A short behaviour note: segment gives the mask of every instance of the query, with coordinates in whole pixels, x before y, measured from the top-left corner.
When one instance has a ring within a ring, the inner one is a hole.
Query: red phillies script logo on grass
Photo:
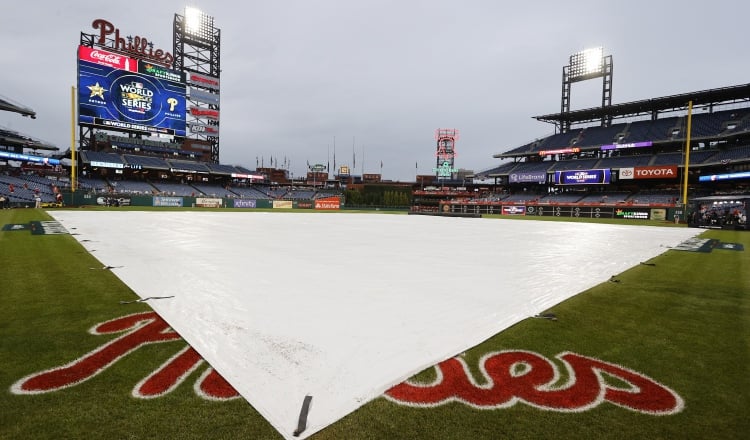
[[[155,312],[146,312],[126,316],[102,323],[92,328],[89,333],[100,335],[127,332],[119,337],[99,347],[68,364],[28,376],[13,384],[10,390],[16,394],[37,394],[55,391],[79,384],[99,374],[130,353],[145,345],[180,340],[180,336],[175,332]],[[177,353],[136,385],[132,392],[134,397],[147,398],[159,397],[173,390],[204,362],[200,355],[189,346]],[[216,400],[225,400],[240,397],[236,390],[217,373],[209,367],[197,380],[194,388],[197,394],[207,399]]]
[[[478,363],[484,379],[482,384],[476,382],[464,361],[459,358],[449,359],[435,366],[437,377],[432,384],[418,384],[407,381],[388,390],[385,395],[390,401],[411,406],[429,407],[451,402],[461,402],[479,409],[506,408],[520,402],[543,409],[566,412],[578,412],[593,408],[606,401],[633,411],[657,415],[673,414],[681,411],[684,405],[682,399],[675,392],[644,375],[623,367],[573,353],[566,352],[556,356],[568,369],[567,382],[558,385],[561,375],[555,364],[540,354],[524,351],[504,351],[484,355]],[[122,317],[96,325],[89,332],[95,335],[123,334],[67,364],[27,376],[10,387],[13,394],[38,394],[52,392],[80,384],[101,373],[127,355],[146,345],[181,340],[180,336],[154,312],[145,312]],[[200,355],[187,345],[135,385],[131,395],[140,398],[157,398],[174,390],[204,363]],[[193,389],[201,397],[212,400],[227,400],[240,397],[237,391],[209,366],[196,381]]]
[[[390,389],[385,395],[392,401],[412,406],[435,406],[456,401],[481,409],[507,408],[521,402],[541,409],[565,412],[579,412],[593,408],[606,401],[630,410],[653,415],[663,415],[674,414],[682,410],[684,403],[678,394],[646,376],[621,366],[569,352],[560,353],[557,357],[568,369],[568,380],[563,384],[557,385],[561,377],[556,365],[541,355],[525,351],[504,351],[483,355],[479,364],[485,382],[481,384],[476,382],[464,361],[459,358],[449,359],[435,366],[437,377],[433,383],[425,384],[405,382]]]

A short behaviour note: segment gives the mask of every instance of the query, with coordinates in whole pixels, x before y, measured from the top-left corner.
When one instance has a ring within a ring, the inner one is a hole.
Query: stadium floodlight
[[[213,18],[209,16],[197,8],[186,6],[184,15],[185,21],[185,33],[200,39],[210,40],[213,27]]]
[[[604,70],[604,51],[603,47],[597,47],[584,50],[570,56],[570,81],[581,80],[601,76]]]
[[[577,82],[597,78],[603,78],[602,89],[602,109],[611,105],[613,65],[611,55],[604,55],[604,47],[597,47],[584,50],[570,55],[569,64],[563,67],[562,83],[561,111],[561,115],[567,115],[570,111],[571,85]],[[561,132],[567,132],[570,128],[571,120],[561,120]],[[611,122],[611,117],[602,116],[602,126],[608,126]]]

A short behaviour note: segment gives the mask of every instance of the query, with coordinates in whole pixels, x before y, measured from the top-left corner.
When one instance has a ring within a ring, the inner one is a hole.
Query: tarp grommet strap
[[[304,398],[298,421],[298,425],[296,429],[293,434],[296,437],[300,435],[306,428],[307,419],[310,405],[311,404],[312,396],[308,395]]]

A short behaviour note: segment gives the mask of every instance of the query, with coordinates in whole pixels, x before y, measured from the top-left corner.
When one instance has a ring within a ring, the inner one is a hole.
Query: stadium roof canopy
[[[744,200],[742,201],[750,200],[750,194],[736,194],[732,195],[718,195],[699,197],[692,199],[692,200],[700,202],[727,201],[731,201]]]
[[[32,109],[28,107],[13,101],[10,99],[1,95],[0,96],[0,110],[13,112],[21,114],[22,116],[26,116],[36,119],[36,112]]]
[[[18,152],[23,149],[57,151],[59,148],[49,143],[9,129],[4,127],[0,126],[0,147],[9,147],[13,148]]]
[[[615,119],[650,114],[655,120],[659,113],[686,110],[689,101],[693,100],[693,106],[706,106],[710,107],[733,103],[750,101],[750,84],[740,85],[713,89],[629,102],[603,107],[590,108],[562,113],[557,113],[538,116],[533,117],[539,121],[557,124],[569,123],[574,124],[590,122],[610,118]]]
[[[26,148],[37,150],[44,150],[55,151],[60,149],[49,143],[18,132],[0,126],[0,147],[9,147],[18,151]],[[24,116],[36,119],[36,112],[30,108],[14,101],[9,98],[0,95],[0,111],[8,111],[18,113]]]

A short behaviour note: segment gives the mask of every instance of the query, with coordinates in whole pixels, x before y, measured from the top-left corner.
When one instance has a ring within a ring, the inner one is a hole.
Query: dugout
[[[695,227],[713,229],[748,230],[747,215],[748,206],[750,206],[750,194],[745,194],[741,195],[717,195],[694,198],[689,203],[687,215],[687,219],[689,227]]]

